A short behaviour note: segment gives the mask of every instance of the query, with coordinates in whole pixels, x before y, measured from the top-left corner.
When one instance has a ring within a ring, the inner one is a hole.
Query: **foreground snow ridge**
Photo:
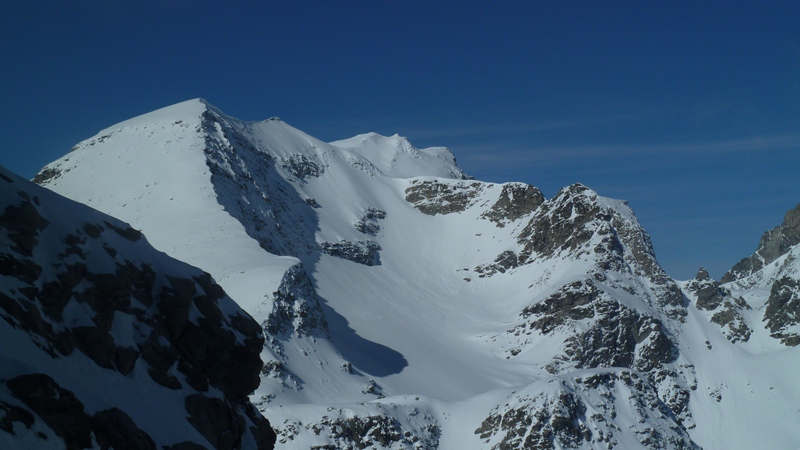
[[[108,127],[44,168],[34,181],[53,191],[132,224],[158,250],[208,272],[234,301],[260,323],[265,337],[259,386],[249,397],[276,430],[278,448],[493,449],[524,448],[788,448],[800,441],[798,399],[800,295],[797,242],[784,239],[736,266],[722,285],[701,271],[695,280],[676,282],[660,268],[648,236],[624,201],[605,198],[580,183],[566,187],[549,200],[535,187],[520,183],[493,184],[474,180],[460,170],[448,148],[416,149],[406,138],[370,133],[331,143],[323,142],[277,119],[255,122],[238,121],[198,98]],[[795,216],[790,215],[775,236],[794,236]]]

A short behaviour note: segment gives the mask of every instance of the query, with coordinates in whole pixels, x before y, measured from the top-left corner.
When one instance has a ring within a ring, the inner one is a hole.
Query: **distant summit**
[[[800,244],[800,203],[794,209],[787,211],[782,224],[767,232],[761,237],[758,248],[754,254],[741,260],[730,270],[723,275],[722,282],[730,282],[748,276],[761,269],[789,251],[794,246]]]

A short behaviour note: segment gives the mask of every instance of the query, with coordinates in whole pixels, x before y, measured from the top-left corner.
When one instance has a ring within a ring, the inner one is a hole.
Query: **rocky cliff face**
[[[718,282],[710,278],[707,271],[701,268],[695,278],[686,283],[685,288],[690,296],[695,296],[695,306],[700,310],[711,314],[709,320],[722,328],[722,332],[732,342],[747,342],[750,338],[752,330],[741,313],[752,309],[742,296],[734,298],[730,290],[722,288]]]
[[[603,198],[580,184],[566,187],[548,201],[535,188],[514,183],[503,186],[496,200],[487,200],[494,186],[476,181],[427,181],[413,184],[406,191],[406,200],[428,215],[451,215],[476,209],[484,211],[477,217],[491,221],[499,229],[511,228],[517,249],[503,251],[493,261],[473,268],[480,278],[521,272],[532,266],[548,267],[534,284],[550,294],[535,297],[504,335],[491,335],[490,342],[501,342],[507,359],[530,359],[543,341],[551,341],[561,349],[542,368],[555,377],[550,381],[564,386],[563,390],[546,395],[511,395],[508,401],[519,406],[498,405],[475,432],[491,448],[578,448],[602,445],[610,448],[635,437],[636,444],[645,448],[660,448],[667,441],[670,448],[697,448],[685,429],[694,423],[689,407],[691,368],[678,363],[679,351],[676,337],[686,316],[687,301],[676,283],[659,267],[649,238],[625,203]],[[621,384],[636,393],[624,403],[645,415],[643,407],[661,412],[658,426],[650,419],[640,420],[649,425],[631,434],[629,429],[621,433],[602,419],[615,416],[617,406],[608,400],[617,397]],[[555,281],[553,272],[563,265],[581,266],[562,281]],[[586,369],[595,369],[588,385],[565,376]],[[587,413],[587,403],[603,410]],[[613,368],[629,369],[622,372],[608,372]],[[582,394],[598,398],[583,399]]]
[[[800,203],[794,209],[787,211],[782,224],[763,234],[760,240],[758,248],[754,254],[744,258],[723,275],[721,282],[726,283],[746,277],[760,270],[788,252],[794,246],[800,244]]]
[[[652,384],[635,372],[623,370],[614,370],[561,377],[536,385],[508,397],[505,403],[496,407],[474,432],[491,450],[516,449],[600,448],[695,449],[701,448],[693,442],[684,428],[675,424],[671,407],[662,401]],[[616,426],[613,419],[619,415],[631,415],[638,423],[625,431]]]
[[[247,399],[258,385],[263,337],[259,325],[233,302],[208,274],[154,251],[140,233],[124,223],[47,191],[0,169],[0,318],[2,340],[0,379],[1,443],[26,442],[39,447],[62,444],[67,448],[162,448],[272,449],[276,436],[268,423]],[[168,412],[155,414],[162,423],[152,420],[150,408]]]
[[[734,341],[747,341],[755,330],[766,330],[770,336],[787,346],[800,346],[800,266],[797,261],[800,254],[800,205],[787,212],[781,225],[765,233],[761,238],[758,249],[753,255],[743,259],[723,276],[721,285],[706,279],[701,281],[703,273],[698,274],[698,280],[689,283],[685,286],[696,295],[698,308],[716,312],[710,319],[726,329],[726,335]],[[749,323],[743,315],[751,316]]]

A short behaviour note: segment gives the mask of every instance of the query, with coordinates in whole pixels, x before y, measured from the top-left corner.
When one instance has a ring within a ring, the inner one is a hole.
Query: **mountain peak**
[[[331,145],[354,152],[367,159],[383,173],[396,178],[409,178],[421,176],[436,176],[448,178],[465,179],[469,177],[457,167],[455,158],[447,147],[433,147],[418,149],[407,138],[396,133],[391,136],[385,136],[374,132],[370,132],[347,139],[331,142]]]

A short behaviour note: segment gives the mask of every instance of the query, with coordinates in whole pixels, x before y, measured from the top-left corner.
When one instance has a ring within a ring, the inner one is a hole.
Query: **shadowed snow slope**
[[[782,448],[800,439],[794,402],[798,389],[787,375],[798,370],[797,349],[764,331],[766,325],[741,313],[741,322],[756,330],[748,343],[732,339],[730,328],[721,328],[697,293],[714,294],[703,286],[675,282],[659,267],[648,236],[624,202],[603,197],[583,185],[571,185],[548,200],[534,187],[520,183],[492,184],[469,179],[455,164],[455,157],[445,148],[415,149],[405,138],[371,133],[325,144],[277,119],[248,123],[227,116],[203,100],[191,100],[112,126],[44,168],[35,180],[43,186],[125,220],[144,233],[156,248],[209,272],[239,304],[261,323],[266,335],[261,385],[251,398],[271,420],[285,447],[470,448]],[[765,411],[754,419],[745,411]]]

